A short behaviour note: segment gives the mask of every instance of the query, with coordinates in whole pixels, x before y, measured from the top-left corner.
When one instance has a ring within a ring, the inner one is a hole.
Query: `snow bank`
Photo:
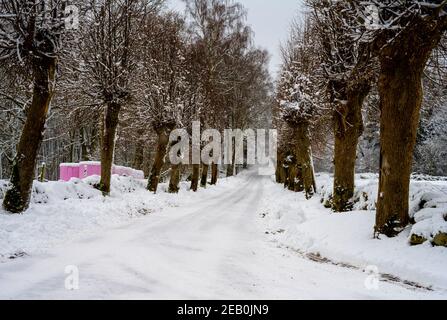
[[[357,186],[355,201],[355,211],[342,214],[334,214],[330,209],[324,208],[321,198],[316,196],[309,201],[305,200],[304,195],[291,192],[272,181],[266,181],[266,196],[263,200],[259,213],[267,227],[267,233],[280,245],[294,249],[303,254],[318,254],[336,263],[351,265],[356,267],[365,269],[369,266],[376,266],[382,274],[389,274],[427,286],[447,288],[447,274],[444,269],[447,264],[447,248],[441,247],[433,247],[429,241],[419,246],[411,246],[409,242],[411,228],[407,229],[395,238],[382,237],[378,240],[373,238],[373,229],[375,222],[375,214],[373,210],[377,191],[377,175],[358,175],[356,180]],[[412,204],[415,208],[420,205],[429,206],[435,198],[427,198],[428,193],[439,195],[447,189],[447,182],[440,182],[414,181],[411,188]],[[412,229],[422,228],[424,232],[432,233],[433,219],[440,220],[442,209],[431,212],[414,209],[415,218],[418,222]],[[317,175],[317,180],[321,194],[327,201],[332,183],[330,175],[326,174]],[[431,225],[424,228],[420,221],[432,221],[424,223]]]
[[[34,182],[30,208],[23,215],[9,215],[0,208],[0,262],[10,258],[27,255],[37,252],[43,252],[60,242],[74,238],[82,234],[91,234],[95,228],[113,226],[134,217],[150,213],[150,208],[154,207],[150,197],[141,197],[144,189],[144,182],[128,178],[113,176],[111,197],[105,199],[100,192],[92,186],[99,182],[99,176],[94,176],[84,180],[73,179],[69,182],[50,182],[44,183]],[[6,182],[0,182],[0,204],[6,187]]]
[[[411,243],[417,245],[427,241],[439,246],[447,246],[447,195],[440,192],[432,192],[430,193],[423,193],[420,199],[420,206],[421,210],[417,211],[414,215],[414,219],[415,223],[411,231]]]
[[[354,210],[375,210],[375,204],[377,197],[378,187],[377,189],[378,174],[360,174],[356,176],[356,187],[354,197],[352,200]],[[318,182],[318,192],[322,199],[322,203],[324,203],[326,207],[330,207],[330,202],[332,198],[333,188],[333,175],[325,173],[321,173],[316,175]]]
[[[110,197],[103,197],[100,191],[96,190],[93,186],[99,183],[100,176],[93,176],[82,180],[73,178],[68,182],[34,182],[30,208],[23,215],[10,215],[3,211],[0,206],[0,263],[11,259],[45,252],[53,246],[83,237],[93,236],[97,230],[118,226],[152,213],[161,213],[164,208],[186,205],[198,200],[204,192],[210,194],[221,192],[225,189],[231,189],[234,183],[239,182],[238,178],[221,180],[218,186],[204,190],[197,193],[189,192],[189,183],[182,183],[179,194],[166,194],[166,185],[161,184],[157,196],[145,190],[146,181],[133,178],[114,175],[112,179],[112,188]],[[7,181],[0,181],[0,205],[7,187]]]
[[[446,240],[436,241],[436,237],[447,233],[447,184],[446,177],[432,177],[424,175],[413,175],[410,188],[410,215],[413,219],[415,223],[411,231],[412,244],[417,245],[427,241],[441,245],[447,246]],[[356,177],[356,189],[355,194],[352,200],[354,210],[375,210],[378,190],[378,174],[358,174]],[[332,195],[333,182],[333,177],[328,174],[318,174],[319,186],[319,192],[326,207],[329,207]]]
[[[0,180],[0,199],[3,199],[4,197],[4,195],[8,187],[9,183],[9,182],[4,180]]]

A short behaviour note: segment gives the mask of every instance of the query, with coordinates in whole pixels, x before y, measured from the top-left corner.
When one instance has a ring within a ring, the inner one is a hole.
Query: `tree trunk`
[[[232,167],[233,173],[232,171],[232,176],[237,176],[239,174],[238,169],[238,165],[236,165],[236,141],[233,145],[232,164],[233,163]]]
[[[303,192],[305,191],[304,182],[304,170],[303,165],[302,165],[298,163],[295,166],[295,174],[294,187],[293,191],[298,192]]]
[[[277,183],[282,184],[285,182],[284,172],[284,168],[283,164],[285,159],[284,160],[284,155],[282,152],[278,152],[278,154],[277,165],[275,174]]]
[[[201,187],[206,188],[207,184],[208,175],[209,165],[207,164],[202,164],[201,182]]]
[[[295,163],[293,164],[291,164],[288,171],[289,175],[288,182],[288,188],[290,191],[299,192],[299,190],[297,186],[297,176],[298,172],[297,171],[297,167]]]
[[[355,169],[357,154],[358,140],[363,132],[362,108],[363,102],[369,91],[369,85],[363,89],[355,92],[348,93],[347,102],[338,106],[334,113],[333,121],[334,125],[335,146],[334,155],[334,162],[335,168],[332,207],[333,211],[338,212],[345,212],[353,209],[352,199],[354,195],[355,181]]]
[[[200,165],[193,165],[193,170],[191,182],[191,190],[195,192],[197,192],[199,183],[200,175]]]
[[[305,192],[306,198],[310,198],[316,193],[315,186],[315,182],[314,177],[312,156],[310,136],[309,127],[309,122],[303,121],[296,126],[295,131],[296,154],[297,172],[297,179],[298,183],[297,190]]]
[[[219,174],[219,169],[218,164],[214,164],[214,162],[211,167],[212,169],[212,173],[210,185],[216,185],[218,180]]]
[[[33,71],[34,85],[31,105],[27,112],[27,116],[17,148],[17,154],[13,164],[11,180],[11,188],[6,192],[3,203],[4,209],[12,213],[20,213],[24,211],[28,208],[31,194],[38,152],[43,139],[46,120],[53,93],[57,60],[54,58],[45,57],[40,61],[34,62]]]
[[[288,190],[296,192],[299,192],[297,181],[298,173],[298,168],[297,166],[295,152],[291,153],[292,152],[288,152],[284,162],[285,167],[285,171],[286,177],[284,185]],[[296,147],[292,146],[290,147],[294,148]]]
[[[228,164],[227,167],[227,171],[226,175],[227,177],[231,177],[234,176],[234,165],[232,164]]]
[[[376,234],[384,234],[391,237],[396,235],[409,224],[409,190],[413,156],[423,95],[422,80],[423,71],[434,47],[439,43],[442,33],[439,29],[433,28],[433,24],[419,21],[403,32],[400,38],[393,45],[386,48],[380,57],[381,66],[378,85],[380,100],[381,117],[380,140],[381,149],[380,156],[380,173],[375,230]]]
[[[117,129],[119,122],[119,113],[121,108],[121,104],[113,103],[113,102],[107,104],[104,116],[104,120],[103,127],[101,143],[101,179],[99,187],[99,190],[103,192],[103,194],[108,195],[110,192],[112,171],[112,167],[114,159],[115,144],[115,140]]]
[[[235,175],[235,163],[236,153],[235,146],[236,142],[235,139],[233,139],[232,144],[232,155],[231,164],[228,164],[227,167],[227,173],[226,175],[227,177],[231,177]]]
[[[152,167],[150,176],[148,184],[148,190],[155,193],[157,192],[161,171],[165,163],[165,159],[169,142],[169,128],[162,128],[157,130],[158,138],[156,155],[155,156],[154,163]]]
[[[180,176],[180,165],[172,165],[171,169],[171,173],[170,178],[169,188],[168,192],[171,193],[178,193],[180,189],[179,190]]]
[[[288,189],[289,181],[289,168],[284,168],[284,177],[285,175],[284,184],[284,188],[287,189]]]
[[[422,73],[416,72],[411,65],[404,65],[392,70],[383,68],[379,82],[379,87],[381,115],[380,143],[381,147],[380,160],[379,196],[377,204],[376,224],[375,228],[376,232],[390,236],[394,236],[409,223],[409,187],[412,168],[412,158],[416,141],[416,137],[423,94],[422,87]]]

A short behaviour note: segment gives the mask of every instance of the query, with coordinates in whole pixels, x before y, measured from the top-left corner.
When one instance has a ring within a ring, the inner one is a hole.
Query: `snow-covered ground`
[[[411,214],[417,222],[413,227],[409,227],[397,237],[392,239],[382,236],[379,240],[374,238],[373,228],[375,223],[375,202],[377,198],[378,180],[377,175],[369,174],[357,175],[355,200],[353,212],[337,214],[322,206],[330,197],[332,190],[332,177],[327,174],[318,174],[317,179],[320,193],[308,202],[302,194],[297,194],[286,190],[274,182],[267,184],[266,196],[261,205],[261,213],[268,225],[269,232],[278,244],[296,250],[302,254],[334,264],[345,264],[351,267],[375,270],[383,274],[382,278],[397,277],[414,285],[443,290],[447,289],[447,276],[445,269],[447,262],[447,247],[433,247],[429,240],[420,246],[410,246],[410,234],[418,233],[431,240],[438,231],[444,231],[447,224],[443,217],[447,212],[447,183],[443,181],[411,181]]]
[[[0,212],[0,252],[3,256],[0,266],[0,298],[126,299],[403,299],[447,298],[447,276],[441,276],[447,261],[447,249],[428,246],[409,247],[404,239],[372,240],[373,213],[367,212],[355,212],[351,214],[334,215],[324,208],[317,198],[308,202],[300,195],[287,191],[267,177],[258,176],[255,171],[242,173],[238,177],[220,180],[219,185],[196,193],[188,192],[185,184],[178,196],[162,192],[154,196],[144,189],[144,181],[114,177],[112,197],[104,198],[90,186],[96,182],[95,178],[84,181],[73,181],[67,184],[57,182],[37,184],[31,208],[23,215],[9,215]],[[74,275],[66,266],[74,266],[79,272],[79,290],[66,290],[65,281]],[[376,270],[384,275],[375,275]]]
[[[426,240],[428,244],[435,242],[439,245],[447,245],[447,182],[446,177],[435,177],[420,175],[413,175],[411,183],[410,194],[410,215],[414,223],[409,234],[416,236],[417,244]],[[375,210],[378,190],[378,174],[358,174],[356,177],[356,191],[354,197],[354,209],[359,210]],[[318,177],[321,197],[324,204],[329,204],[331,197],[333,186],[333,178],[328,174],[319,174]],[[438,240],[436,236],[443,234],[446,235]],[[409,235],[405,232],[404,235]]]

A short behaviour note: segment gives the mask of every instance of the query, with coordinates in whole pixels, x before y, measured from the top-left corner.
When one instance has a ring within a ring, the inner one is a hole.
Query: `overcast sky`
[[[248,11],[248,15],[247,19],[249,24],[255,32],[255,41],[257,46],[267,49],[271,54],[270,69],[273,77],[275,77],[281,60],[279,47],[281,42],[287,38],[288,30],[292,19],[299,14],[302,0],[238,0]],[[184,10],[181,0],[169,0],[169,6],[182,11]]]

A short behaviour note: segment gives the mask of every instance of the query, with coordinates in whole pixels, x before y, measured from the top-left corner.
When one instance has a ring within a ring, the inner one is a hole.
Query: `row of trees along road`
[[[402,1],[396,0],[366,1],[306,0],[306,8],[303,20],[293,24],[288,42],[283,47],[283,63],[280,81],[277,86],[277,104],[275,108],[275,124],[280,132],[280,153],[277,180],[295,191],[305,191],[309,198],[314,192],[311,144],[318,144],[323,127],[331,119],[334,141],[334,184],[331,205],[334,212],[343,212],[352,210],[352,198],[354,194],[354,176],[359,139],[364,129],[362,116],[366,102],[378,100],[380,116],[380,176],[375,230],[377,235],[395,236],[409,224],[409,186],[422,103],[424,96],[422,84],[428,63],[442,48],[441,44],[447,27],[446,1]]]
[[[186,0],[186,14],[168,11],[163,0],[0,0],[0,127],[0,154],[1,172],[10,176],[10,187],[4,198],[3,207],[11,213],[20,213],[28,208],[38,160],[47,162],[47,177],[57,178],[58,163],[100,159],[102,164],[101,181],[97,187],[106,195],[110,193],[112,163],[117,163],[143,169],[149,177],[148,190],[156,192],[163,171],[171,165],[165,161],[169,146],[168,135],[172,129],[186,127],[190,133],[192,121],[200,121],[202,129],[245,128],[258,125],[265,117],[272,89],[267,68],[268,58],[267,53],[254,47],[252,33],[245,21],[246,11],[239,3],[223,0]],[[174,166],[170,168],[170,192],[178,192],[180,174],[187,174],[191,170],[191,190],[198,191],[201,166]],[[217,163],[202,163],[202,186],[206,186],[209,167],[212,173],[211,183],[215,184],[218,178]],[[234,164],[227,168],[227,175],[234,175]]]

